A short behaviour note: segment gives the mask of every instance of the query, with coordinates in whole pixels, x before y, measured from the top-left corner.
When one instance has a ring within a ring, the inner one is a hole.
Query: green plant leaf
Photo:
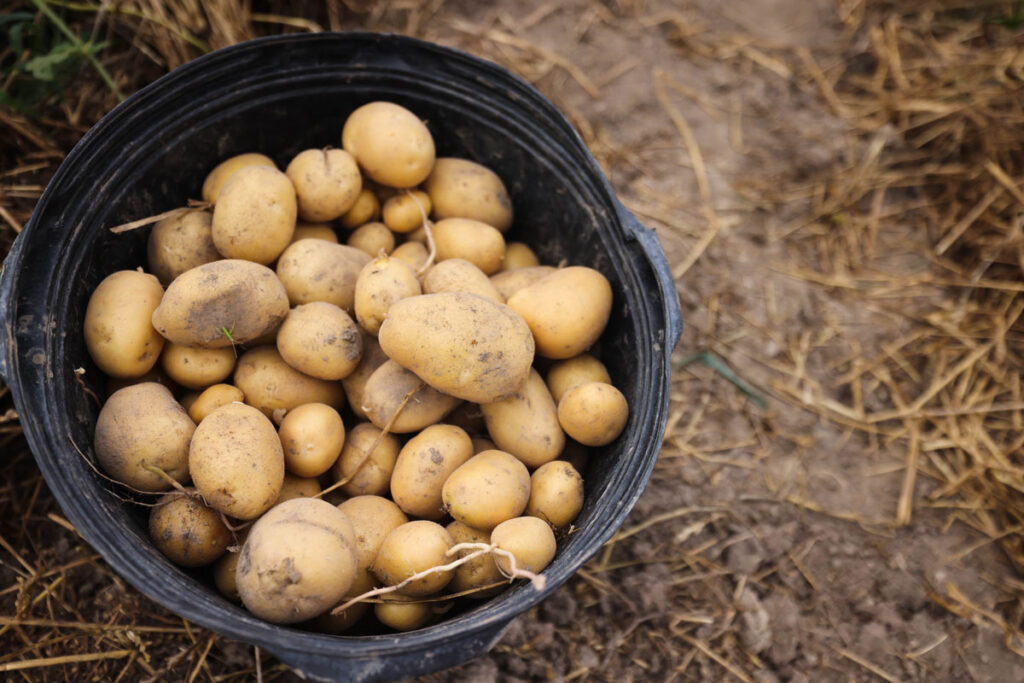
[[[57,45],[48,53],[44,55],[39,55],[25,62],[24,69],[37,79],[49,82],[55,79],[55,68],[73,58],[81,56],[81,51],[75,46],[69,43],[62,43]]]

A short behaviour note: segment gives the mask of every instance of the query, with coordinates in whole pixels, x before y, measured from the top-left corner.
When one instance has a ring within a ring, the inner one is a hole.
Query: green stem
[[[90,61],[95,69],[102,79],[117,98],[119,102],[125,99],[111,76],[95,56],[86,47],[79,38],[66,24],[60,17],[49,8],[45,0],[32,0],[34,5],[77,47],[85,58]]]
[[[768,406],[767,401],[755,391],[752,386],[739,376],[716,356],[707,350],[703,350],[685,357],[676,364],[677,370],[693,362],[700,362],[719,374],[734,385],[745,395],[755,402],[761,410],[766,410]]]

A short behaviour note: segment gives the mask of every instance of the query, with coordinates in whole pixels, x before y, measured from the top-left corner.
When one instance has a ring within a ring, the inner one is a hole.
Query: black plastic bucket
[[[0,371],[10,387],[30,446],[49,486],[69,520],[118,573],[145,594],[181,616],[224,635],[260,646],[309,678],[320,680],[386,680],[445,669],[486,653],[513,620],[567,580],[619,527],[649,478],[660,447],[667,416],[671,352],[682,331],[679,304],[666,258],[655,236],[622,207],[588,149],[558,110],[532,86],[500,67],[458,51],[395,35],[348,33],[272,37],[239,44],[196,59],[125,100],[84,136],[56,173],[4,263],[0,292],[6,330],[0,341]],[[578,531],[562,542],[547,575],[547,589],[538,593],[527,582],[437,625],[399,635],[331,636],[265,623],[220,596],[201,575],[174,567],[148,541],[145,509],[122,502],[88,464],[98,406],[76,381],[75,370],[85,367],[84,382],[99,393],[103,378],[89,359],[82,337],[83,315],[90,292],[107,273],[144,264],[147,228],[114,236],[108,227],[174,208],[199,195],[202,178],[219,160],[237,153],[260,150],[282,166],[301,149],[339,144],[342,122],[355,107],[377,98],[399,102],[427,120],[441,155],[473,158],[495,170],[508,186],[517,214],[512,238],[533,244],[543,261],[593,266],[610,278],[616,296],[611,323],[600,341],[602,358],[631,405],[631,415],[624,435],[592,456],[586,478],[586,505],[577,521]]]

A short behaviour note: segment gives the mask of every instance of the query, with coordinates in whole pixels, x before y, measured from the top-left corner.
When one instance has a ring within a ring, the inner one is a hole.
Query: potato
[[[490,597],[501,591],[500,586],[481,591],[476,589],[496,583],[503,582],[504,578],[498,569],[492,554],[485,554],[456,567],[452,580],[447,587],[450,593],[460,593],[464,591],[473,591],[468,597],[479,599]],[[456,545],[463,543],[477,543],[490,544],[490,533],[470,527],[459,521],[453,521],[445,528],[451,535]],[[458,552],[454,559],[459,559],[473,552],[467,549]]]
[[[305,223],[299,220],[293,233],[292,243],[296,242],[302,239],[319,239],[330,242],[334,244],[338,244],[338,237],[335,231],[330,224],[324,223]]]
[[[445,528],[432,521],[419,520],[402,524],[391,531],[384,539],[372,566],[373,574],[386,586],[395,586],[414,575],[430,568],[446,564],[452,559],[445,554],[455,542]],[[398,594],[413,597],[421,597],[439,593],[450,581],[454,573],[449,570],[435,572],[412,582],[397,591]]]
[[[167,376],[160,365],[156,364],[153,368],[141,376],[132,378],[126,378],[108,377],[105,387],[106,396],[109,396],[118,390],[130,386],[146,382],[155,382],[164,386],[175,395],[180,394],[181,388]],[[184,405],[185,395],[181,395],[178,400]]]
[[[628,420],[628,404],[622,393],[612,385],[602,382],[590,382],[575,387],[564,394],[558,405],[558,418],[562,427],[569,436],[587,446],[602,446],[612,442],[621,434]]]
[[[350,230],[358,227],[368,222],[376,220],[380,218],[381,210],[381,206],[377,197],[373,191],[364,187],[359,194],[353,206],[342,216],[340,220],[342,227]]]
[[[428,294],[444,292],[461,292],[478,295],[504,305],[504,300],[486,275],[478,267],[466,260],[454,258],[437,263],[424,273],[421,280],[424,294]]]
[[[236,361],[236,351],[232,348],[211,348],[191,347],[170,342],[165,345],[160,357],[161,366],[168,377],[178,384],[189,389],[200,390],[220,382],[231,375]]]
[[[345,501],[337,506],[352,522],[356,537],[357,562],[360,570],[367,570],[371,566],[388,534],[393,530],[409,521],[407,517],[396,504],[386,498],[375,495],[358,495]]]
[[[147,468],[157,468],[179,483],[187,482],[189,475],[188,461],[189,448],[196,426],[165,386],[149,382],[123,388],[111,395],[101,409],[97,420],[94,437],[94,450],[98,464],[112,479],[136,490],[154,492],[163,491],[171,487],[170,481]]]
[[[395,235],[385,224],[377,222],[369,222],[359,227],[350,234],[347,240],[347,245],[361,250],[373,257],[377,257],[382,254],[391,254],[395,247]]]
[[[280,441],[273,425],[261,412],[247,405],[232,403],[217,409],[204,419],[193,435],[188,458],[188,469],[196,488],[211,507],[235,518],[245,520],[254,519],[270,508],[278,497],[284,478],[284,457]]]
[[[363,268],[356,283],[354,305],[356,318],[363,329],[373,335],[377,334],[383,321],[387,318],[390,307],[398,300],[421,294],[421,288],[416,272],[406,263],[399,259],[393,259],[385,256],[376,258]]]
[[[224,553],[232,541],[232,535],[217,512],[203,504],[193,488],[186,488],[184,494],[176,491],[163,495],[149,513],[149,534],[158,550],[176,564],[186,567],[200,567],[213,563]]]
[[[391,497],[401,509],[412,516],[433,520],[441,520],[445,514],[442,508],[442,488],[449,475],[472,457],[472,444],[467,434],[458,427],[442,424],[429,426],[407,442],[399,453],[390,482]]]
[[[185,406],[191,419],[197,424],[216,409],[234,402],[244,402],[244,393],[236,387],[228,384],[216,384],[207,388],[192,401],[190,405]]]
[[[234,375],[234,383],[245,395],[248,404],[258,409],[279,423],[286,412],[306,403],[323,403],[339,411],[344,408],[344,395],[341,386],[336,382],[314,378],[297,371],[286,363],[273,346],[260,346],[247,351],[239,358]]]
[[[265,265],[272,263],[291,242],[296,223],[297,203],[295,190],[288,176],[274,168],[263,166],[249,166],[234,172],[223,185],[214,208],[211,231],[214,244],[218,252],[229,259],[243,259]]]
[[[152,315],[152,325],[167,340],[186,346],[217,348],[247,343],[276,328],[288,313],[288,294],[271,269],[249,261],[230,259],[201,265],[184,273],[171,283]]]
[[[423,244],[413,241],[402,243],[391,252],[390,256],[396,259],[400,259],[404,261],[417,271],[425,265],[429,256],[427,249]]]
[[[431,212],[432,206],[428,193],[418,190],[414,190],[394,195],[384,202],[382,210],[383,222],[389,229],[397,233],[408,233],[419,228],[424,224]]]
[[[190,392],[186,392],[178,397],[178,402],[186,411],[193,420],[194,422],[199,423],[196,419],[192,417],[191,410],[192,407],[200,395],[199,392],[192,391]],[[114,392],[108,391],[108,395]],[[124,384],[121,388],[124,386],[128,386],[128,384]],[[214,385],[217,386],[226,386],[224,385]]]
[[[423,182],[431,172],[435,158],[434,141],[428,129],[414,113],[392,102],[376,101],[359,107],[346,120],[342,133],[342,147],[353,156],[365,174],[374,181],[386,186],[401,188],[413,187]]]
[[[497,450],[497,446],[489,439],[482,437],[472,437],[471,439],[473,447],[474,456],[475,455],[487,450]]]
[[[365,415],[373,424],[382,429],[390,423],[390,431],[398,434],[418,431],[437,422],[458,405],[459,399],[445,394],[425,384],[414,374],[390,360],[380,366],[367,381],[364,387],[361,407]]]
[[[363,353],[359,363],[351,374],[342,379],[342,383],[350,408],[358,418],[367,419],[366,413],[362,410],[363,396],[366,383],[372,374],[382,365],[389,360],[387,356],[380,347],[376,337],[360,329],[361,336],[363,341]]]
[[[537,266],[504,270],[491,276],[490,279],[492,283],[506,301],[510,297],[520,290],[556,272],[556,267],[543,266]]]
[[[585,267],[574,266],[562,269],[520,290],[507,299],[507,304],[525,319],[534,335],[537,353],[545,358],[566,359],[580,354],[592,345],[602,333],[609,318],[612,302],[612,291],[608,280],[598,271]]]
[[[374,612],[376,617],[382,624],[398,631],[409,631],[417,629],[425,625],[430,619],[432,615],[430,603],[410,602],[415,599],[393,594],[384,595],[381,602],[374,604]]]
[[[316,477],[330,469],[340,455],[346,440],[345,426],[338,412],[329,405],[314,402],[303,404],[289,411],[281,421],[278,433],[283,450],[285,467],[287,471],[299,477]]]
[[[531,476],[530,495],[524,514],[540,518],[554,527],[564,527],[571,523],[577,516],[582,508],[584,500],[583,480],[578,471],[568,462],[557,460],[540,466]]]
[[[594,356],[584,353],[554,364],[547,373],[547,385],[556,404],[560,401],[565,393],[576,386],[589,382],[598,382],[611,383],[611,378],[604,364]]]
[[[276,272],[292,306],[318,301],[330,302],[352,315],[356,280],[363,267],[371,261],[371,257],[361,250],[345,245],[330,244],[322,240],[310,239],[295,242],[282,253],[278,261]]]
[[[237,603],[241,601],[237,590],[236,575],[238,561],[240,553],[240,546],[233,551],[229,550],[217,560],[213,567],[213,577],[215,585],[220,593],[228,600]]]
[[[352,586],[357,573],[355,536],[351,523],[345,514],[329,503],[318,499],[298,498],[277,505],[254,524],[240,554],[236,574],[237,587],[245,607],[260,619],[279,624],[295,623],[313,618],[338,604]]]
[[[264,166],[277,169],[272,159],[262,154],[256,153],[246,153],[231,157],[217,165],[208,175],[204,181],[201,192],[203,201],[216,204],[221,189],[228,178],[240,169],[250,166]]]
[[[490,437],[499,449],[514,455],[530,468],[535,468],[557,458],[564,446],[564,435],[560,426],[556,406],[543,380],[536,370],[531,369],[528,378],[518,390],[508,398],[481,405]]]
[[[333,465],[332,474],[334,481],[349,480],[341,488],[348,496],[381,495],[387,492],[401,445],[398,439],[392,434],[381,436],[382,430],[368,423],[360,423],[353,428],[347,439],[340,456]]]
[[[287,166],[285,173],[294,187],[297,200],[298,215],[303,221],[318,222],[329,221],[339,218],[353,207],[362,189],[362,178],[355,160],[352,155],[343,150],[329,148],[325,149],[307,149],[296,155]]]
[[[415,242],[427,247],[429,246],[429,241],[427,235],[426,225],[425,225],[405,234],[405,242]]]
[[[443,485],[442,498],[445,508],[454,519],[482,531],[489,531],[506,520],[519,516],[526,507],[530,494],[530,475],[525,465],[509,453],[499,450],[491,450],[475,455],[451,473]]]
[[[506,245],[504,259],[501,268],[502,272],[520,268],[532,267],[536,267],[540,265],[539,259],[530,247],[524,243],[520,242],[511,242]]]
[[[513,208],[507,190],[499,177],[484,166],[465,159],[451,158],[438,158],[435,163],[432,171],[424,186],[432,202],[434,218],[441,219],[456,217],[467,218],[483,222],[503,232],[508,230],[513,221]]]
[[[372,603],[366,602],[360,602],[350,606],[336,616],[329,610],[320,615],[311,623],[312,627],[319,631],[331,634],[340,634],[354,626],[368,610]],[[345,602],[376,588],[377,584],[375,576],[367,569],[359,569],[351,586],[340,602]]]
[[[486,424],[480,405],[474,403],[464,402],[458,406],[450,413],[445,417],[445,423],[461,427],[471,436],[478,435],[484,435],[487,433]]]
[[[313,477],[301,477],[291,474],[286,471],[280,491],[274,505],[278,505],[283,502],[297,498],[312,498],[318,496],[322,490],[317,478]]]
[[[400,365],[410,370],[434,388],[446,394],[477,403],[485,403],[500,399],[513,394],[528,376],[534,355],[534,340],[521,316],[505,306],[475,295],[462,293],[439,293],[403,299],[393,304],[378,336],[382,349]]]
[[[160,220],[153,227],[148,238],[147,257],[150,271],[158,278],[162,285],[166,286],[177,277],[191,268],[223,258],[214,246],[211,232],[212,214],[206,211],[188,210],[182,213]]]
[[[112,377],[125,378],[141,377],[154,367],[165,341],[154,327],[152,318],[164,295],[164,291],[156,277],[141,272],[124,270],[113,273],[100,282],[91,295],[85,312],[84,333],[85,344],[90,356],[102,372]]]
[[[359,327],[345,311],[333,304],[319,301],[296,306],[288,313],[278,332],[276,339],[276,348],[286,363],[295,369],[309,376],[324,380],[338,380],[348,376],[355,370],[362,355],[363,341]]]
[[[516,567],[535,573],[540,572],[548,566],[554,557],[556,550],[556,541],[550,525],[546,522],[535,517],[518,517],[506,521],[494,528],[491,534],[491,542],[501,549],[510,552],[515,558]],[[505,574],[511,574],[511,562],[506,558],[495,554],[495,562]]]
[[[495,274],[500,269],[505,249],[504,239],[498,230],[482,222],[464,218],[449,218],[436,222],[432,228],[436,249],[436,257],[439,262],[449,259],[460,258],[470,261],[487,275]]]

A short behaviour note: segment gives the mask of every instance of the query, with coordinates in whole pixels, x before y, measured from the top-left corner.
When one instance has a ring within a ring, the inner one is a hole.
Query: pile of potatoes
[[[208,208],[181,210],[153,225],[148,239],[148,268],[114,272],[91,295],[83,324],[87,350],[108,381],[108,395],[95,427],[96,460],[110,478],[136,491],[163,494],[150,509],[150,534],[157,549],[184,567],[210,567],[218,590],[262,619],[338,633],[354,625],[370,606],[362,602],[333,615],[332,609],[354,596],[426,573],[373,603],[377,621],[398,631],[419,628],[443,611],[446,596],[489,597],[502,588],[512,569],[509,555],[483,554],[451,570],[427,571],[457,559],[448,551],[458,543],[492,544],[511,553],[517,567],[536,573],[546,568],[583,505],[586,448],[613,442],[627,425],[628,405],[591,349],[609,321],[613,289],[602,273],[584,266],[547,267],[526,244],[504,240],[514,221],[509,193],[496,173],[468,159],[436,158],[432,135],[415,113],[383,100],[358,107],[343,124],[341,147],[301,151],[282,170],[259,152],[234,156],[212,169],[201,188]]]

